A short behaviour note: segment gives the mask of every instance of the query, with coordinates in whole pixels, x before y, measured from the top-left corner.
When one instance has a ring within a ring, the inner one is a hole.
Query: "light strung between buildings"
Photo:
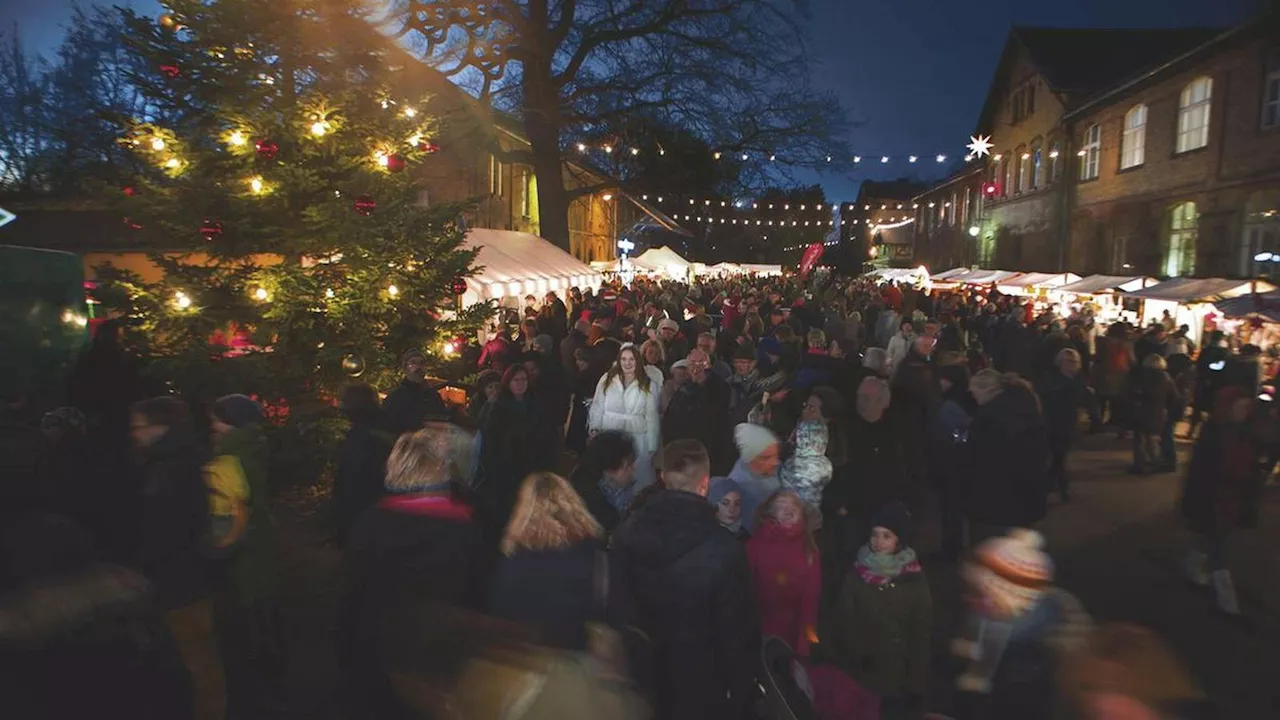
[[[745,150],[710,150],[712,158],[717,161],[728,159],[735,159],[745,162],[755,158],[769,162],[778,162],[781,156],[773,151]],[[923,158],[932,156],[936,164],[945,163],[950,155],[944,153],[917,153],[913,154],[880,155],[880,163],[886,164],[896,160],[916,163]],[[579,153],[598,151],[611,156],[618,147],[612,143],[592,143],[578,142],[573,145]],[[627,154],[633,157],[639,156],[646,151],[641,147],[633,145],[624,147]],[[855,154],[847,158],[854,164],[862,164],[863,155]],[[834,163],[838,156],[828,154],[823,157],[824,163]],[[665,156],[665,149],[658,145],[653,151],[656,155]]]
[[[914,222],[915,218],[908,217],[900,221],[894,222],[892,220],[888,223],[869,223],[869,227],[872,231],[894,229],[905,226]]]

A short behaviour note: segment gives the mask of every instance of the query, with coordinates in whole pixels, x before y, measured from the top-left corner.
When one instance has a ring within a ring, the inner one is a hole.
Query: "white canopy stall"
[[[1097,319],[1105,325],[1121,319],[1137,322],[1137,312],[1126,311],[1124,301],[1120,294],[1141,289],[1159,283],[1157,279],[1146,276],[1115,276],[1097,274],[1059,287],[1054,292],[1059,298],[1058,314],[1065,316],[1071,313],[1073,304],[1077,304],[1084,298],[1096,306]]]
[[[956,276],[970,272],[970,268],[964,267],[957,267],[931,276],[931,279],[936,282],[941,281],[950,281]]]
[[[781,276],[783,273],[781,265],[742,263],[740,265],[742,272],[762,276]]]
[[[637,271],[666,276],[676,280],[688,280],[691,264],[677,253],[666,246],[651,248],[631,259],[631,263]]]
[[[997,289],[1001,292],[1007,294],[1034,295],[1075,282],[1082,278],[1078,275],[1069,272],[1057,273],[1029,272],[999,283]]]
[[[521,296],[532,294],[540,298],[548,291],[563,292],[571,287],[598,289],[602,283],[602,277],[596,270],[549,242],[531,233],[485,229],[470,229],[463,242],[464,247],[480,249],[474,264],[481,270],[467,280],[468,290],[463,296],[464,306],[496,298],[504,305],[518,306]]]
[[[965,274],[952,277],[951,281],[974,285],[1001,285],[1023,274],[1017,271],[975,269]]]
[[[1194,342],[1200,342],[1205,316],[1216,311],[1213,302],[1255,293],[1262,293],[1277,289],[1267,281],[1212,278],[1176,278],[1123,294],[1127,297],[1143,300],[1143,309],[1139,320],[1144,323],[1149,319],[1159,319],[1167,309],[1176,323],[1188,325]]]

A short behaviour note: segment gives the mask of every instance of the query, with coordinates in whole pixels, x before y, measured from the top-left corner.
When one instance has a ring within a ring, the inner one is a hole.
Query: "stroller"
[[[757,706],[759,720],[819,720],[812,701],[813,693],[805,667],[797,661],[792,650],[784,640],[771,635],[762,642],[760,684],[763,695]]]

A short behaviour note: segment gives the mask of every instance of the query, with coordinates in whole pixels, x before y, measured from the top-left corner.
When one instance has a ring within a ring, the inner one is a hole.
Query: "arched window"
[[[1059,141],[1055,140],[1052,144],[1049,154],[1050,169],[1049,174],[1050,182],[1055,182],[1060,178],[1061,168],[1060,156],[1061,154],[1061,146]]]
[[[1042,148],[1037,145],[1032,152],[1032,174],[1031,187],[1036,188],[1043,187],[1044,183],[1044,175],[1043,152]]]
[[[1017,152],[1017,185],[1016,189],[1020,193],[1030,190],[1030,167],[1031,153],[1024,148],[1019,148]]]
[[[1212,89],[1212,77],[1202,77],[1194,80],[1183,89],[1180,95],[1176,152],[1180,153],[1205,147],[1208,143]]]
[[[1120,169],[1126,169],[1143,165],[1145,160],[1145,128],[1148,110],[1146,105],[1139,104],[1130,109],[1126,114],[1124,120],[1124,127],[1121,142],[1121,156]]]
[[[1082,149],[1078,152],[1081,159],[1080,180],[1089,180],[1098,178],[1101,143],[1100,125],[1094,124],[1085,131],[1082,141]]]
[[[1196,203],[1186,202],[1175,206],[1170,213],[1168,243],[1164,266],[1165,276],[1174,277],[1194,274],[1196,258],[1197,224],[1198,218]]]
[[[1015,169],[1013,159],[1006,154],[1003,160],[1003,171],[1004,177],[1002,189],[1002,196],[1008,197],[1014,193],[1014,173]]]

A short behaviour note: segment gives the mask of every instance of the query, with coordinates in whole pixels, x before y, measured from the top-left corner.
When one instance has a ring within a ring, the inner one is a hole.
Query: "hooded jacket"
[[[795,454],[782,465],[779,476],[783,488],[795,491],[805,503],[815,508],[821,505],[823,490],[831,480],[833,473],[833,466],[826,454],[828,435],[826,424],[816,421],[803,421],[797,425],[795,433]]]
[[[718,524],[714,510],[701,495],[675,490],[663,490],[635,510],[618,529],[612,538],[610,612],[619,625],[637,628],[649,639],[643,657],[632,656],[632,669],[651,696],[656,717],[672,720],[739,720],[747,716],[755,696],[755,673],[760,644],[758,616],[753,602],[751,574],[742,544]]]

